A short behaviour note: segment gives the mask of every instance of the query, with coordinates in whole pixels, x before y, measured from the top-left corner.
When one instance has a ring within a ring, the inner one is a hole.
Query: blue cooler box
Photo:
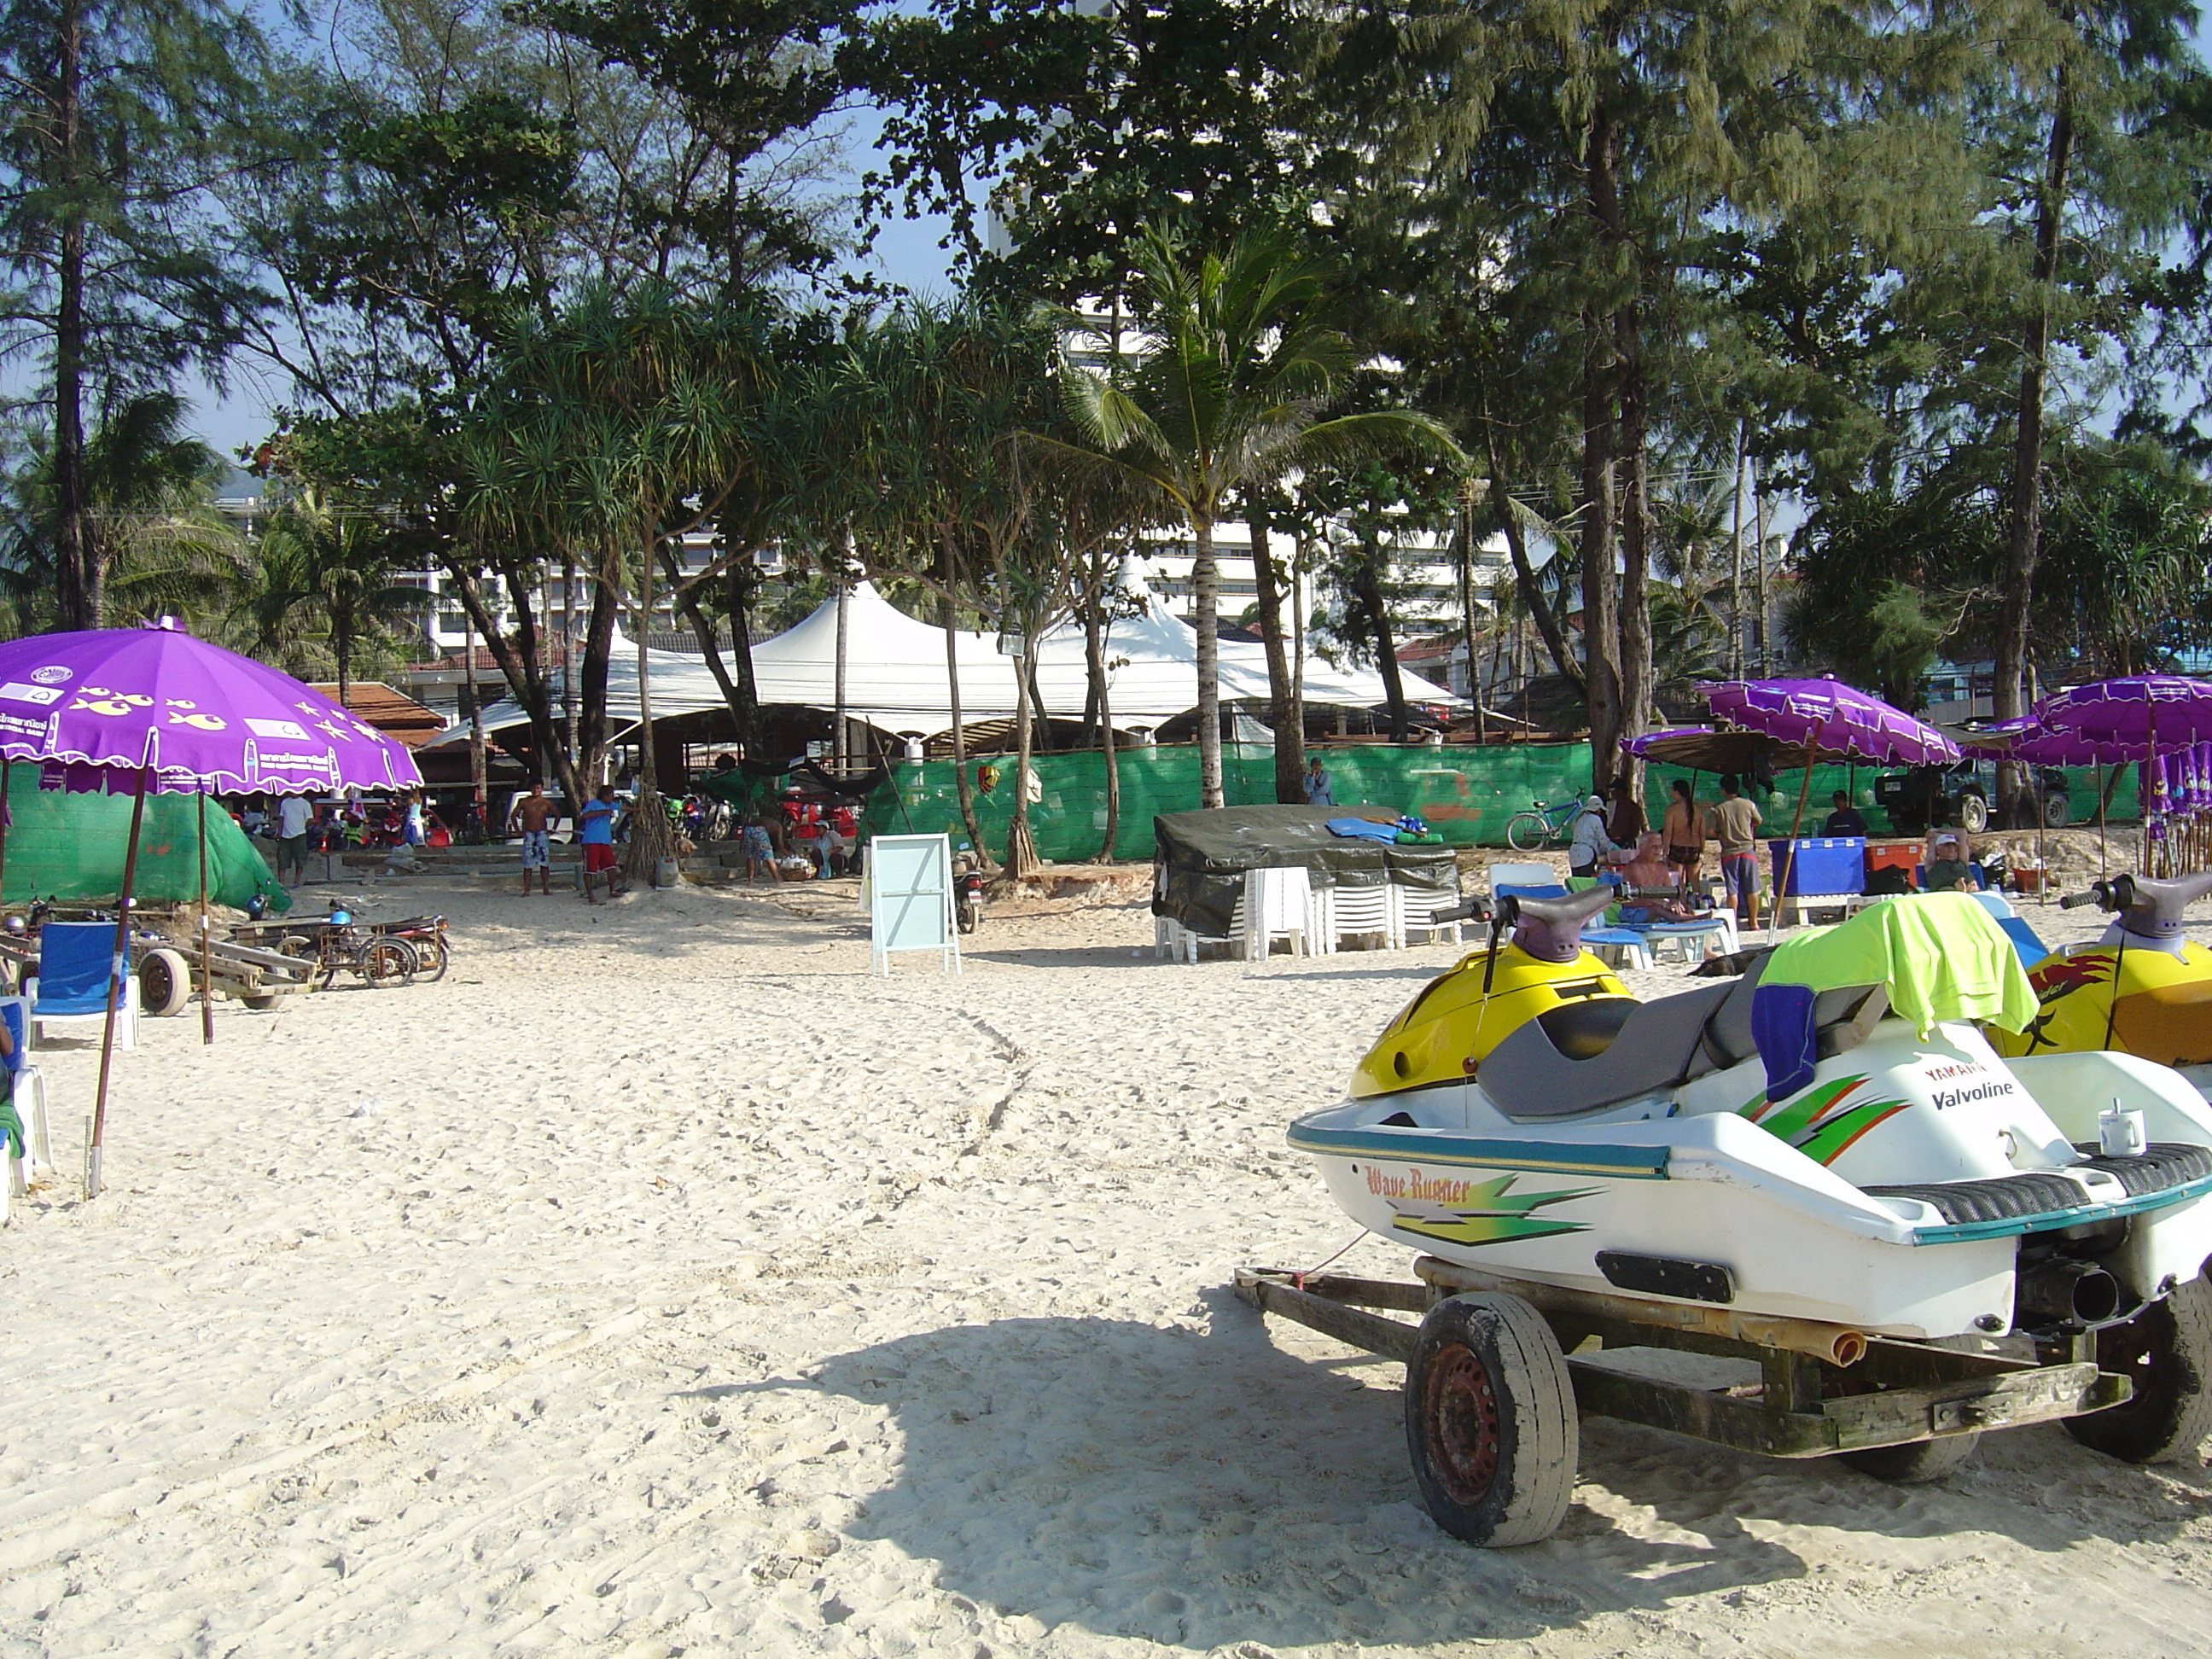
[[[1793,842],[1783,838],[1769,842],[1775,891],[1784,896],[1856,894],[1864,891],[1866,842],[1863,838],[1802,838]],[[1783,886],[1785,863],[1788,866],[1788,886]]]

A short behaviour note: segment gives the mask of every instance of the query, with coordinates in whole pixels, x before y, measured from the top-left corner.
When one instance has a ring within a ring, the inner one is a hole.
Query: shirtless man
[[[522,891],[526,896],[531,890],[531,878],[533,869],[539,874],[544,893],[550,896],[550,836],[548,826],[555,811],[555,803],[545,796],[543,783],[533,784],[529,794],[515,804],[512,824],[521,831]]]

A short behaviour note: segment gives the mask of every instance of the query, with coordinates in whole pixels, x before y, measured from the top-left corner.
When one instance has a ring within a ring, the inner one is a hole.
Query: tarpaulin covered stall
[[[1154,819],[1156,846],[1152,912],[1173,918],[1194,933],[1217,937],[1227,934],[1247,870],[1263,866],[1304,868],[1314,888],[1374,888],[1388,884],[1457,892],[1457,862],[1451,848],[1439,844],[1390,844],[1332,834],[1328,821],[1353,815],[1340,808],[1255,805],[1160,815]]]

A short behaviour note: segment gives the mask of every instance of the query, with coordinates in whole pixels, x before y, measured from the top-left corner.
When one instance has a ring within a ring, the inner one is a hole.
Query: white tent
[[[944,632],[904,614],[863,580],[847,593],[844,705],[848,717],[886,732],[934,737],[952,724]],[[1125,586],[1142,602],[1135,615],[1114,619],[1104,643],[1114,722],[1121,730],[1150,730],[1193,708],[1197,703],[1196,631],[1125,575]],[[837,603],[833,596],[793,628],[751,648],[759,702],[830,710],[836,707]],[[989,635],[956,633],[962,720],[969,723],[1010,719],[1016,714],[1014,665]],[[1036,649],[1036,681],[1046,714],[1066,720],[1080,716],[1089,692],[1083,629],[1071,622],[1042,636]],[[701,655],[649,651],[653,714],[659,720],[727,706]],[[1374,707],[1387,700],[1379,674],[1307,659],[1304,696],[1310,704]],[[1220,644],[1219,686],[1224,701],[1266,701],[1268,687],[1264,647],[1256,642],[1225,641]],[[635,644],[618,635],[609,666],[606,712],[617,731],[637,721],[640,710]],[[1457,706],[1462,700],[1416,675],[1401,675],[1406,698],[1417,704]],[[520,706],[507,699],[484,710],[483,728],[495,731],[527,724]],[[465,741],[465,723],[440,742]]]

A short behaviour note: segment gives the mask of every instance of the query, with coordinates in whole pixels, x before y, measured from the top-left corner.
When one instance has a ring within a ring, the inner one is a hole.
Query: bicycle
[[[1514,851],[1532,852],[1553,845],[1565,845],[1571,840],[1572,822],[1583,805],[1580,797],[1548,808],[1540,801],[1534,803],[1531,809],[1516,813],[1507,823],[1504,833],[1509,845]]]

